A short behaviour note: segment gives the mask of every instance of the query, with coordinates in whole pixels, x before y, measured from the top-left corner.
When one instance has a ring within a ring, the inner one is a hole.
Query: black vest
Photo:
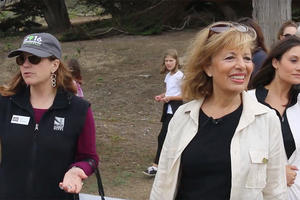
[[[78,138],[84,126],[87,111],[90,104],[81,98],[75,96],[63,90],[58,91],[53,104],[49,109],[42,117],[39,124],[35,123],[33,109],[29,100],[29,90],[25,89],[16,95],[9,97],[0,97],[0,135],[2,144],[2,161],[0,167],[0,199],[60,199],[73,199],[73,195],[65,193],[57,186],[63,179],[64,175],[69,168],[70,164],[74,162]]]

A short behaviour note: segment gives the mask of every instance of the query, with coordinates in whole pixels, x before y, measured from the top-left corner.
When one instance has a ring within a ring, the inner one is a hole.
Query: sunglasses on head
[[[230,29],[234,29],[240,32],[244,33],[248,33],[254,38],[256,38],[256,33],[254,29],[245,25],[237,23],[218,23],[220,24],[216,24],[209,28],[209,32],[208,37],[209,39],[212,35],[225,32],[229,30]]]
[[[36,64],[40,63],[42,58],[34,55],[26,56],[23,54],[22,54],[16,57],[16,63],[19,65],[23,65],[25,63],[26,59],[26,57],[31,64]]]

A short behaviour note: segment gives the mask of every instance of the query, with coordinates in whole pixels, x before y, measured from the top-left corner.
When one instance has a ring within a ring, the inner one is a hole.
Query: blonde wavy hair
[[[251,28],[247,26],[247,32],[243,32],[233,27],[219,33],[213,33],[209,30],[213,27],[219,24],[232,24],[229,22],[216,22],[206,27],[199,32],[194,39],[188,49],[187,54],[187,60],[185,65],[183,69],[185,77],[183,81],[182,90],[184,100],[188,101],[201,98],[212,94],[213,90],[212,78],[205,73],[204,68],[210,65],[213,57],[225,48],[228,49],[241,50],[250,48],[251,52],[255,46],[256,35],[250,34]]]
[[[55,73],[57,75],[56,80],[56,88],[63,88],[63,89],[72,93],[76,94],[77,90],[75,85],[73,82],[73,80],[70,69],[68,69],[61,61],[59,65],[59,66]],[[22,77],[20,70],[10,79],[10,81],[6,84],[0,86],[0,94],[3,96],[10,96],[15,94],[21,89],[27,87],[25,82]],[[53,56],[47,58],[51,61],[58,59]]]

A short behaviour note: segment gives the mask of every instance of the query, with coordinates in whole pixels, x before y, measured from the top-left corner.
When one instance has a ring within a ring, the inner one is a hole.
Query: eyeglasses
[[[248,33],[254,38],[256,38],[256,33],[254,29],[245,25],[237,23],[232,22],[228,23],[224,22],[225,23],[220,23],[212,26],[212,27],[209,28],[209,32],[208,37],[209,39],[212,35],[220,33],[227,31],[232,28],[240,32],[244,33]]]
[[[284,37],[290,37],[294,35],[292,34],[286,33],[288,34],[283,34]]]
[[[35,64],[35,65],[40,63],[42,59],[43,58],[33,55],[31,55],[26,57],[24,54],[22,54],[16,57],[16,63],[19,65],[23,65],[25,62],[27,57],[28,60],[31,64]]]

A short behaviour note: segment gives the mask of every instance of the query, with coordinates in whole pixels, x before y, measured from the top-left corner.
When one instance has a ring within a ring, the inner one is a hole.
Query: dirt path
[[[135,200],[144,200],[148,199],[153,179],[144,176],[141,172],[152,162],[156,149],[156,138],[161,126],[159,121],[162,105],[154,102],[153,96],[163,92],[164,86],[163,82],[164,76],[159,74],[160,66],[162,59],[162,53],[168,48],[176,48],[182,57],[191,39],[195,34],[196,30],[187,30],[189,31],[166,33],[155,36],[117,36],[98,40],[62,43],[64,59],[77,57],[82,65],[84,82],[83,89],[85,97],[91,102],[97,128],[97,149],[101,158],[100,166],[105,190],[107,196],[120,197]],[[0,56],[1,66],[0,83],[4,83],[8,76],[17,69],[14,63],[14,59],[5,58],[9,49],[15,47],[21,42],[21,38],[6,38],[0,40]],[[96,193],[96,182],[93,175],[85,184],[84,192]]]

